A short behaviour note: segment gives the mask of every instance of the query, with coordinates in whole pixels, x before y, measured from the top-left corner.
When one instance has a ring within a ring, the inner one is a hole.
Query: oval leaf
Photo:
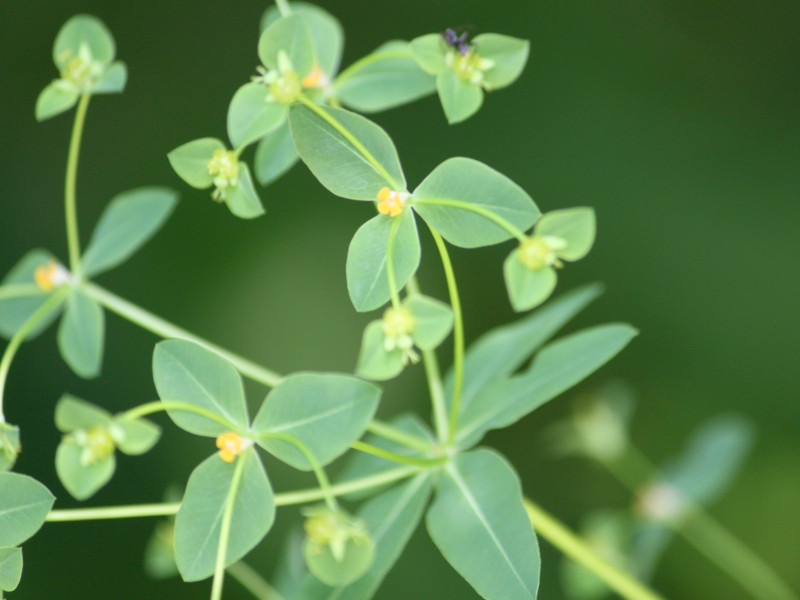
[[[35,534],[42,525],[54,502],[55,498],[46,487],[31,477],[11,472],[1,472],[0,477],[0,546],[7,547],[17,546],[25,541]]]
[[[202,189],[210,187],[213,182],[213,177],[209,172],[208,165],[215,151],[226,148],[220,140],[213,138],[201,138],[182,145],[176,148],[167,155],[170,163],[174,170],[186,183],[195,188]]]
[[[396,224],[392,248],[392,260],[394,268],[394,277],[399,292],[419,267],[421,252],[418,233],[414,216],[412,210],[404,210],[401,214],[393,218],[386,215],[377,215],[362,225],[358,230],[349,245],[346,268],[347,284],[350,298],[356,310],[362,312],[377,309],[390,300],[389,282],[387,272],[387,256],[389,237],[396,218],[400,220]]]
[[[226,203],[231,213],[240,218],[249,219],[255,218],[264,214],[265,212],[254,186],[250,172],[246,163],[240,162],[240,168],[239,181],[237,186],[228,188]]]
[[[21,548],[0,548],[0,590],[10,592],[16,589],[21,579],[23,564]]]
[[[53,53],[54,62],[60,71],[72,57],[78,56],[82,45],[87,47],[91,55],[92,60],[101,64],[108,64],[113,60],[115,52],[115,46],[113,38],[110,32],[103,22],[91,15],[76,15],[69,19],[62,27],[58,33],[54,44]]]
[[[100,372],[103,354],[104,336],[104,312],[98,303],[79,288],[75,288],[67,299],[65,311],[58,330],[57,340],[61,356],[76,374],[84,378],[93,378],[98,376]]]
[[[185,581],[197,581],[213,575],[218,549],[221,525],[223,514],[233,480],[235,463],[226,463],[216,453],[197,466],[190,476],[182,503],[175,520],[175,559],[181,575]],[[251,448],[239,456],[238,460],[245,460],[244,471],[235,494],[225,565],[228,566],[242,558],[263,539],[273,524],[275,512],[273,492],[266,474],[255,449]]]
[[[268,87],[262,84],[248,83],[238,89],[232,99],[228,110],[227,121],[228,136],[233,146],[238,147],[253,143],[280,126],[287,115],[288,109],[285,105],[275,102],[266,102],[269,91]]]
[[[443,109],[449,124],[462,122],[477,112],[483,103],[483,91],[481,87],[461,78],[451,69],[447,68],[439,73],[436,80],[436,86]]]
[[[570,261],[580,260],[589,252],[594,242],[596,229],[594,210],[588,206],[547,212],[537,223],[535,229],[535,235],[558,237],[567,243],[566,247],[557,251],[558,257]]]
[[[405,300],[404,305],[410,310],[414,318],[414,326],[412,335],[415,343],[421,350],[433,350],[445,339],[452,329],[454,317],[452,309],[449,305],[435,299],[419,294],[412,294]]]
[[[110,428],[110,432],[118,449],[122,452],[129,455],[140,455],[145,453],[151,449],[159,440],[161,433],[160,427],[144,419],[117,419]]]
[[[314,47],[308,27],[304,18],[299,15],[293,14],[286,17],[282,17],[271,24],[261,34],[258,44],[258,54],[263,65],[271,69],[278,69],[278,52],[284,51],[291,61],[293,70],[302,78],[312,70],[315,62],[315,54]]]
[[[435,499],[427,513],[426,524],[431,537],[448,562],[487,600],[535,600],[539,583],[540,560],[536,536],[523,506],[520,484],[517,476],[506,460],[492,450],[480,449],[456,457],[442,472]]]
[[[386,351],[385,342],[386,338],[383,328],[383,320],[377,320],[368,324],[364,332],[356,369],[356,374],[364,378],[378,381],[391,379],[400,373],[404,369],[403,358],[403,351],[396,348],[390,351]]]
[[[441,34],[426,34],[412,40],[409,45],[415,59],[423,70],[432,75],[437,75],[447,68],[445,61],[445,43]]]
[[[94,94],[119,93],[123,91],[127,82],[127,68],[124,62],[118,61],[112,64],[103,74],[98,82],[92,86],[91,91]]]
[[[504,263],[504,279],[510,302],[515,311],[520,312],[529,310],[541,304],[549,298],[557,284],[557,275],[555,269],[551,267],[544,267],[537,269],[531,269],[525,266],[519,259],[516,248],[506,259]]]
[[[507,177],[478,161],[469,158],[457,157],[446,160],[435,168],[413,192],[413,207],[433,228],[454,245],[469,248],[496,244],[510,239],[513,235],[486,216],[474,211],[488,211],[505,220],[518,229],[524,231],[531,227],[540,215],[538,208],[525,191]]]
[[[361,437],[376,410],[381,391],[377,386],[352,376],[339,374],[299,373],[284,378],[268,395],[253,422],[252,429],[260,438],[257,443],[281,460],[301,470],[310,470],[311,466],[302,452],[285,440],[271,439],[263,434],[289,434],[308,448],[320,465],[325,465],[346,451],[352,443]]]
[[[193,342],[182,340],[167,340],[156,345],[153,358],[154,381],[160,398],[165,402],[177,401],[189,403],[210,411],[229,422],[232,427],[244,430],[248,427],[248,414],[241,377],[232,364],[213,352]],[[215,437],[229,430],[227,426],[203,416],[184,411],[168,410],[168,414],[179,427],[193,434]]]
[[[40,122],[50,118],[68,110],[74,106],[79,98],[79,94],[72,90],[66,89],[58,81],[54,81],[43,89],[39,95],[35,107],[35,119]]]
[[[111,414],[102,408],[73,396],[66,394],[59,399],[55,409],[55,424],[59,431],[68,433],[82,429],[89,429],[96,426],[108,426],[111,422]]]
[[[384,130],[366,118],[346,110],[327,107],[321,107],[329,119],[324,118],[304,105],[296,104],[290,108],[290,125],[293,138],[299,155],[322,185],[338,196],[355,200],[375,200],[380,189],[386,186],[397,191],[405,190],[405,180],[397,153],[392,140]],[[337,126],[344,128],[356,140],[355,144],[338,130]]]
[[[481,57],[493,61],[494,65],[484,73],[484,81],[494,89],[498,89],[509,85],[518,78],[524,67],[529,53],[529,41],[499,34],[489,33],[476,36],[473,43]]]
[[[278,128],[261,139],[256,149],[254,161],[255,176],[261,185],[267,185],[281,176],[291,168],[299,158],[291,134],[288,118]]]
[[[112,478],[116,467],[116,460],[113,452],[107,456],[95,462],[85,464],[82,459],[84,450],[73,438],[67,437],[58,446],[55,459],[56,471],[60,481],[67,491],[77,500],[85,500],[92,496]]]
[[[92,277],[124,262],[152,237],[170,215],[177,201],[177,194],[168,188],[154,187],[146,187],[119,194],[109,203],[100,218],[82,260],[83,269],[87,277]]]

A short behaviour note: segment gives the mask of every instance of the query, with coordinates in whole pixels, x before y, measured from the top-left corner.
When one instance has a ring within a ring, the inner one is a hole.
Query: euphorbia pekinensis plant
[[[101,374],[106,309],[164,338],[154,346],[152,375],[159,398],[113,415],[100,406],[65,394],[55,407],[55,425],[64,435],[54,464],[65,489],[78,500],[88,499],[114,476],[116,451],[134,455],[150,451],[163,431],[144,417],[164,411],[180,430],[208,439],[209,456],[192,471],[180,502],[73,510],[51,510],[54,495],[29,476],[0,472],[0,590],[14,591],[22,572],[21,546],[44,522],[139,516],[173,516],[150,545],[148,563],[162,576],[174,567],[186,582],[211,578],[211,600],[222,598],[225,572],[244,581],[259,581],[257,598],[365,600],[374,596],[421,520],[444,557],[482,597],[492,600],[523,600],[537,597],[540,567],[537,532],[629,599],[653,599],[659,596],[595,554],[523,493],[523,484],[508,460],[491,448],[478,446],[488,431],[510,426],[596,371],[629,344],[637,330],[621,322],[598,325],[552,340],[561,328],[601,293],[598,285],[585,286],[549,299],[557,284],[557,270],[589,253],[595,237],[595,212],[586,206],[543,213],[525,190],[493,167],[467,157],[452,157],[433,167],[423,180],[409,184],[390,134],[361,113],[378,112],[437,92],[451,124],[475,115],[486,95],[513,83],[523,71],[528,55],[527,41],[491,32],[471,39],[452,30],[422,35],[411,42],[392,40],[339,72],[343,35],[339,21],[317,6],[280,1],[261,18],[261,37],[253,42],[254,75],[233,94],[227,116],[228,142],[204,136],[176,147],[167,157],[178,176],[191,187],[210,190],[211,200],[224,204],[236,218],[258,218],[266,213],[255,184],[268,185],[300,160],[332,195],[364,203],[364,222],[351,241],[343,270],[354,309],[361,312],[380,311],[366,327],[353,374],[299,371],[281,375],[173,325],[94,283],[94,277],[126,260],[159,229],[172,212],[178,193],[159,186],[121,193],[107,205],[84,252],[80,249],[75,184],[83,124],[92,94],[124,91],[125,64],[114,61],[114,39],[99,19],[81,14],[67,21],[56,38],[54,57],[60,78],[43,89],[35,113],[40,121],[77,107],[68,160],[66,194],[67,260],[33,249],[8,273],[0,288],[0,332],[10,338],[0,366],[0,468],[10,472],[20,448],[18,428],[5,422],[1,406],[6,376],[20,343],[41,331],[63,311],[57,336],[60,354],[76,374],[87,379]],[[465,348],[465,320],[448,246],[477,248],[512,242],[503,268],[510,304],[517,312],[537,310],[485,334]],[[305,571],[272,591],[257,566],[240,562],[269,534],[279,506],[303,505]],[[423,368],[430,386],[431,422],[403,412],[387,423],[374,418],[383,390],[376,382],[399,377],[409,368]],[[423,293],[415,276],[422,260],[420,235],[433,237],[443,272],[449,296],[437,299]],[[317,488],[275,492],[263,460],[269,457],[316,476]],[[242,377],[270,388],[254,417],[248,413]],[[452,342],[453,365],[442,375],[436,349]],[[337,458],[344,462],[332,482],[325,470]]]

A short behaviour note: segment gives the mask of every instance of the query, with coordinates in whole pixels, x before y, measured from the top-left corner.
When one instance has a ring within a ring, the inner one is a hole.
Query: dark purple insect
[[[441,34],[446,44],[457,49],[462,56],[466,56],[469,52],[471,48],[467,40],[468,33],[464,32],[459,36],[453,28],[448,28]]]

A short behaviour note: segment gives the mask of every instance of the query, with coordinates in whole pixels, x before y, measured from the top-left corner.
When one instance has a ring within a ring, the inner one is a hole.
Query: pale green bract
[[[58,346],[62,357],[75,373],[84,378],[88,379],[97,377],[100,373],[103,354],[105,326],[104,314],[102,309],[98,303],[79,288],[75,288],[67,299],[65,311],[59,326],[57,338]]]
[[[10,592],[16,589],[21,579],[23,562],[22,559],[22,550],[19,548],[0,548],[0,590]]]
[[[240,147],[254,142],[278,128],[287,117],[288,109],[285,105],[275,102],[268,101],[269,90],[267,86],[257,83],[248,83],[238,89],[231,100],[227,117],[227,125],[228,135],[233,147]]]
[[[386,339],[382,320],[377,320],[369,323],[365,329],[362,338],[361,346],[356,368],[356,374],[367,379],[378,381],[387,380],[395,377],[403,371],[404,365],[403,351],[398,348],[387,351],[385,343]]]
[[[213,182],[213,176],[209,173],[208,164],[215,151],[225,149],[224,142],[214,138],[201,138],[182,145],[176,148],[167,155],[170,163],[174,170],[186,183],[195,188],[202,189],[210,187]]]
[[[16,297],[0,299],[0,335],[9,338],[13,336],[31,315],[47,301],[49,294],[42,290],[36,285],[34,275],[36,269],[50,264],[55,258],[49,251],[41,249],[34,249],[26,253],[11,270],[0,283],[3,287],[24,286],[24,293]],[[58,317],[58,311],[54,311],[33,326],[26,339],[33,339],[53,322]]]
[[[311,71],[316,61],[314,46],[308,27],[304,18],[295,14],[279,19],[269,25],[261,34],[258,44],[258,53],[263,65],[272,70],[277,70],[279,66],[278,56],[279,52],[285,52],[291,62],[293,69],[301,79]]]

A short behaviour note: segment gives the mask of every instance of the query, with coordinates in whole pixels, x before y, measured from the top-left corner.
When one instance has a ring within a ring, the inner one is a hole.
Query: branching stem
[[[80,247],[76,200],[76,189],[78,162],[83,128],[90,98],[90,94],[83,94],[78,103],[69,147],[65,183],[65,220],[66,224],[70,270],[75,276],[80,277]]]

